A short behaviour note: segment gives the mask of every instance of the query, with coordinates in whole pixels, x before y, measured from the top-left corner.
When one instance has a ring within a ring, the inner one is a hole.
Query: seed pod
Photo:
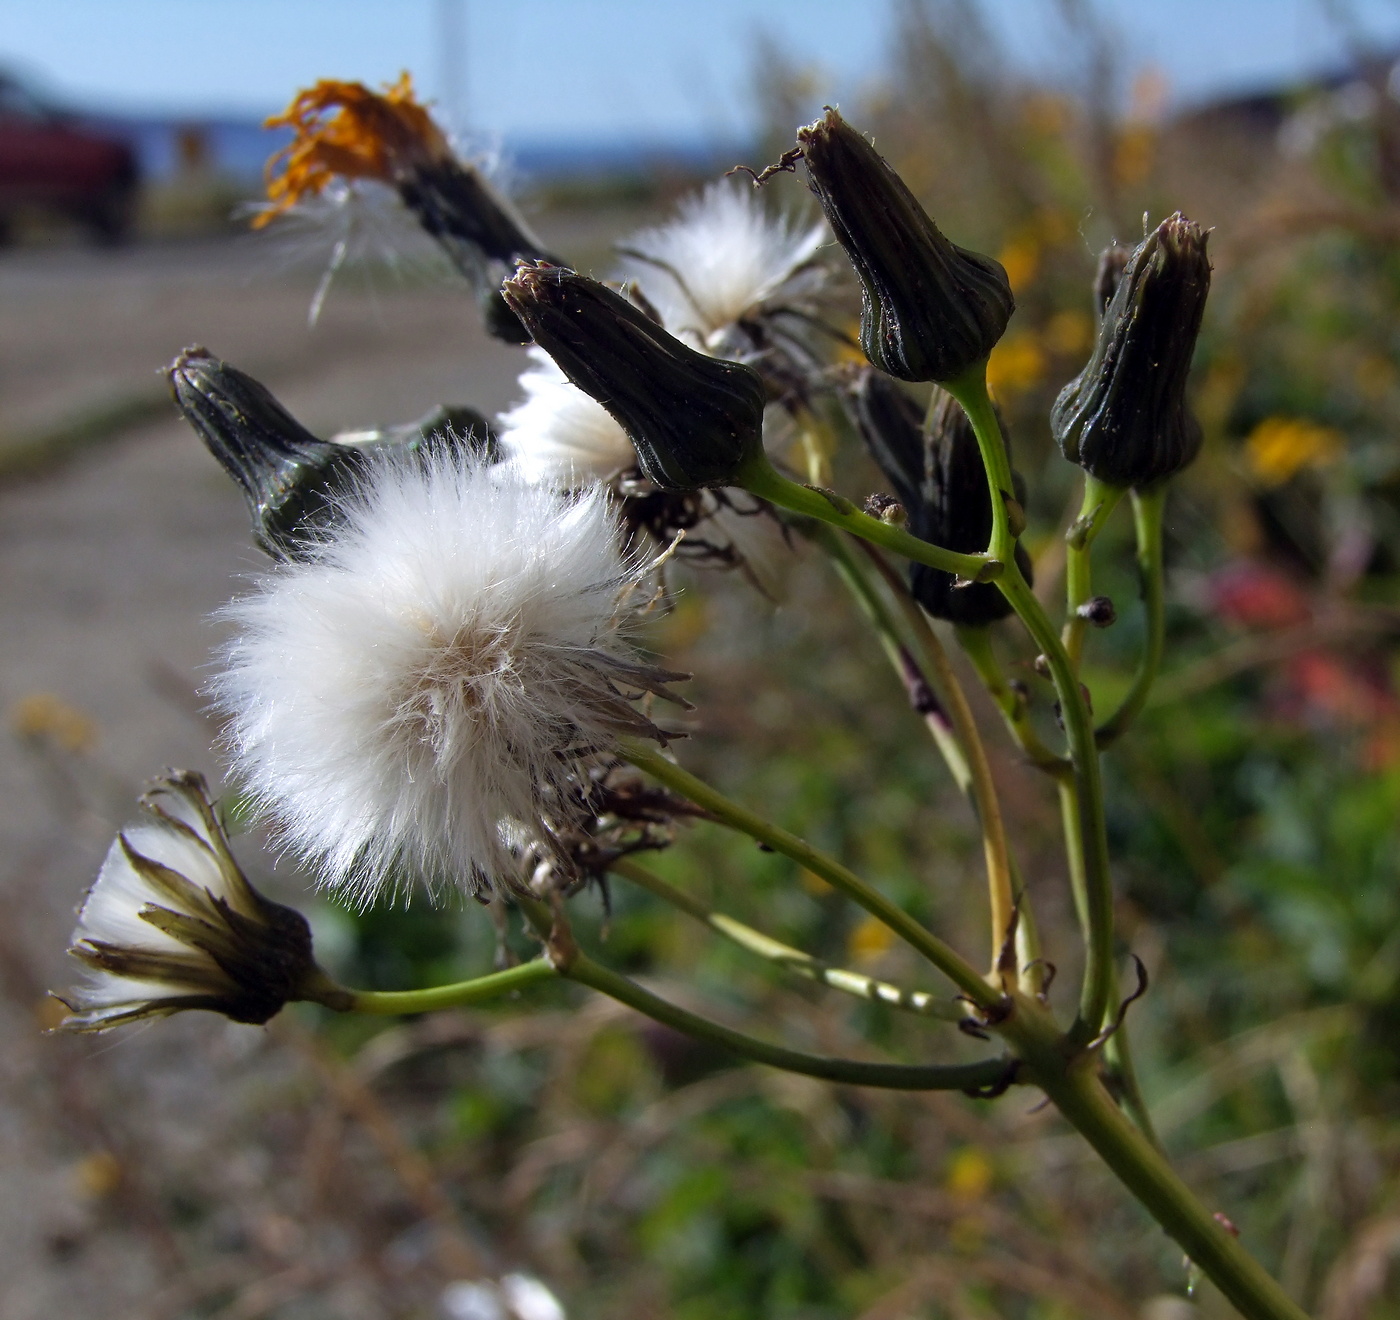
[[[977,440],[965,411],[952,396],[940,391],[930,416],[926,442],[923,498],[911,518],[911,530],[927,541],[964,554],[985,551],[992,531],[991,491]],[[958,586],[954,575],[916,563],[911,570],[911,592],[930,615],[964,626],[984,626],[1007,616],[1012,607],[993,582]],[[1029,583],[1033,572],[1029,557],[1018,542],[1015,552],[1016,563]],[[1024,504],[1024,482],[1013,474],[1016,497]]]
[[[604,285],[568,269],[540,262],[522,263],[502,287],[507,303],[573,384],[604,406],[632,439],[644,477],[664,490],[688,490],[733,484],[747,464],[762,457],[762,426],[766,392],[761,376],[748,366],[702,354],[681,342],[626,299]]]
[[[798,140],[809,178],[835,234],[855,268],[862,287],[861,345],[872,364],[889,374],[908,381],[950,381],[987,356],[1002,335],[1015,305],[1005,270],[993,258],[955,246],[939,230],[898,175],[861,134],[847,124],[836,110],[829,108],[822,118],[798,131]]]
[[[923,410],[914,398],[885,373],[865,367],[846,388],[845,395],[849,413],[870,455],[888,481],[896,498],[908,510],[915,510],[922,501],[926,462],[923,432]]]
[[[1187,407],[1186,382],[1209,288],[1210,266],[1206,252],[1207,232],[1178,213],[1160,224],[1130,255],[1104,313],[1096,345],[1088,365],[1061,392],[1051,413],[1051,429],[1065,456],[1099,480],[1115,487],[1149,488],[1192,462],[1202,443],[1202,429]]]

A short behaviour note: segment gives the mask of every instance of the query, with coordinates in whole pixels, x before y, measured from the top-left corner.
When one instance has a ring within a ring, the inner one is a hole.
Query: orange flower
[[[297,136],[269,160],[267,168],[267,194],[272,206],[253,221],[259,228],[309,195],[319,194],[336,178],[369,178],[396,183],[411,167],[451,155],[446,139],[414,94],[410,75],[405,71],[397,82],[378,94],[357,81],[322,80],[297,95],[285,112],[264,122],[267,128],[293,127]]]

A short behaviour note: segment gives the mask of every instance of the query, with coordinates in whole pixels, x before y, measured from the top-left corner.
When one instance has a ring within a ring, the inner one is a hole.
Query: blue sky
[[[38,74],[63,98],[88,107],[184,114],[264,114],[283,105],[295,87],[327,74],[380,82],[409,67],[424,91],[452,101],[453,118],[479,133],[510,138],[738,137],[753,119],[754,34],[767,30],[802,64],[820,69],[818,100],[853,98],[877,76],[889,50],[893,28],[889,0],[0,0],[0,60]],[[1317,0],[1096,0],[1122,33],[1129,61],[1159,66],[1178,100],[1265,83],[1339,59],[1342,45]],[[1050,0],[986,0],[985,7],[1025,65],[1052,68],[1063,61],[1065,42]],[[1400,0],[1354,0],[1346,6],[1371,38],[1400,46]],[[454,94],[439,36],[452,28],[455,13],[463,53]]]

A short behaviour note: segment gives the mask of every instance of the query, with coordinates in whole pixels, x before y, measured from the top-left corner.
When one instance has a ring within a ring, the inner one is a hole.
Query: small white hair
[[[300,561],[276,566],[222,613],[236,627],[211,693],[229,720],[226,738],[237,771],[283,845],[315,869],[324,882],[360,904],[417,880],[435,894],[453,886],[473,893],[518,881],[513,839],[549,837],[585,813],[578,791],[580,768],[626,733],[662,736],[631,702],[674,677],[641,665],[625,636],[631,611],[619,603],[643,572],[622,550],[606,492],[597,484],[569,495],[526,480],[510,464],[487,467],[469,456],[440,452],[416,459],[379,460],[340,509],[338,522]]]
[[[750,185],[723,178],[681,201],[677,218],[667,224],[642,230],[622,244],[621,278],[634,281],[661,316],[667,330],[702,347],[711,347],[729,326],[778,294],[805,292],[820,274],[810,263],[829,233],[824,220],[803,231],[787,218],[769,213]]]

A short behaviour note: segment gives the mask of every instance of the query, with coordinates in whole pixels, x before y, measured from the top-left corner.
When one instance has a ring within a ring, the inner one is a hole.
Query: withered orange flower
[[[262,227],[306,197],[321,193],[335,178],[371,178],[395,183],[413,166],[451,155],[447,140],[414,93],[410,75],[405,71],[397,82],[376,93],[359,82],[324,79],[299,93],[284,112],[265,121],[265,128],[294,128],[295,139],[271,158],[267,166],[267,194],[272,206],[253,221],[255,227]]]

